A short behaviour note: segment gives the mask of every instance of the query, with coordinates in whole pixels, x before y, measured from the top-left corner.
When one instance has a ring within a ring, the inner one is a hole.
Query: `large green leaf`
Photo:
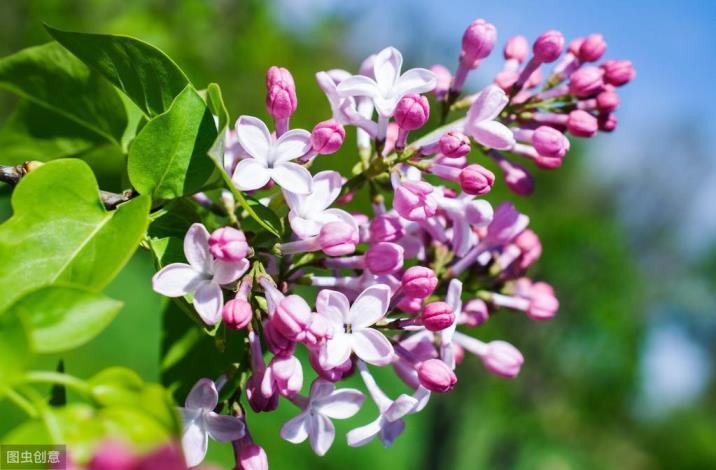
[[[0,87],[7,89],[37,104],[62,115],[102,136],[119,143],[127,125],[127,120],[125,108],[116,90],[99,74],[91,70],[74,56],[55,42],[28,48],[10,56],[0,59]]]
[[[3,390],[3,385],[10,383],[19,375],[23,372],[30,358],[30,347],[26,332],[20,319],[15,315],[0,312],[0,396],[2,396]]]
[[[32,349],[38,353],[54,353],[76,348],[94,338],[111,322],[121,309],[123,304],[102,294],[75,287],[47,286],[27,294],[9,308],[7,314],[13,314],[22,320],[30,339]]]
[[[147,123],[137,136],[130,146],[128,160],[128,172],[131,183],[142,194],[151,194],[154,199],[171,199],[190,194],[201,188],[213,171],[213,165],[207,154],[216,137],[216,128],[212,116],[205,103],[195,90],[188,86],[176,99],[167,112],[156,117]]]
[[[62,159],[47,163],[24,177],[15,189],[12,196],[13,217],[0,226],[0,312],[26,293],[43,286],[58,283],[84,286],[99,291],[116,275],[135,250],[148,226],[149,198],[141,196],[121,205],[117,210],[109,212],[103,207],[95,178],[86,163],[73,159]]]
[[[46,25],[47,30],[51,36],[85,63],[102,74],[134,101],[149,117],[160,114],[167,110],[174,99],[190,82],[184,73],[168,56],[158,49],[142,41],[131,37],[114,35],[71,32],[59,30]]]

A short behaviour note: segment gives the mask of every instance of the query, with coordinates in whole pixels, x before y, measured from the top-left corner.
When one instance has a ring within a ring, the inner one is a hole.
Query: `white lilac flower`
[[[153,276],[152,281],[153,288],[157,293],[170,297],[179,297],[192,293],[194,306],[199,315],[206,324],[213,325],[219,322],[223,305],[223,295],[221,286],[230,284],[234,282],[247,271],[249,264],[247,258],[237,262],[228,262],[214,259],[209,250],[209,233],[202,224],[195,223],[188,230],[184,240],[184,253],[188,263],[173,263],[168,265]]]
[[[307,169],[292,161],[306,154],[311,148],[311,134],[305,130],[297,129],[290,130],[284,133],[277,140],[272,136],[264,122],[257,118],[250,116],[241,116],[238,120],[236,126],[237,137],[240,144],[249,157],[242,160],[238,163],[232,177],[233,182],[237,188],[243,191],[257,190],[265,185],[271,180],[283,188],[294,193],[307,194],[311,193],[311,175]]]
[[[508,103],[509,99],[503,90],[496,85],[492,84],[483,89],[478,95],[468,111],[464,126],[464,131],[482,145],[496,149],[510,149],[515,143],[513,132],[506,126],[496,119]]]

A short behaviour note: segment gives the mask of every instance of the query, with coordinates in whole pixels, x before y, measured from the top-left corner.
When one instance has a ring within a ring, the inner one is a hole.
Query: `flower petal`
[[[394,354],[394,350],[391,344],[385,336],[380,332],[374,329],[367,328],[353,331],[350,336],[353,352],[361,359],[370,364],[378,366],[385,366],[391,362]]]
[[[333,323],[340,326],[342,329],[345,319],[346,321],[350,308],[350,304],[348,299],[343,293],[328,289],[323,289],[318,294],[316,300],[316,308],[317,312],[329,319]]]
[[[312,187],[312,180],[310,172],[304,167],[292,162],[282,162],[275,165],[270,171],[272,179],[280,186],[288,191],[300,194],[310,194]]]
[[[360,447],[372,441],[382,428],[381,417],[368,424],[354,429],[348,432],[346,436],[348,445],[352,447]]]
[[[212,410],[217,406],[218,400],[218,392],[214,382],[207,378],[202,378],[193,386],[185,401],[185,407],[188,409],[193,409]]]
[[[418,403],[417,399],[409,395],[401,394],[398,398],[397,397],[383,414],[386,420],[391,422],[399,420],[414,410]]]
[[[207,412],[204,417],[208,433],[215,441],[227,442],[239,439],[245,435],[245,427],[243,421],[236,416],[222,415],[212,412]]]
[[[322,227],[325,222],[321,220],[316,220],[312,218],[306,218],[301,216],[295,211],[291,210],[288,215],[289,223],[294,233],[301,239],[307,239],[319,234]],[[284,194],[289,194],[296,195],[285,190]]]
[[[370,78],[359,75],[354,75],[343,80],[337,87],[338,92],[343,96],[360,96],[375,97],[380,95],[380,91],[376,82]]]
[[[360,409],[365,399],[364,394],[356,389],[345,388],[336,390],[328,396],[323,398],[315,399],[312,406],[322,414],[331,418],[338,419],[346,419],[355,415]]]
[[[214,274],[213,281],[220,285],[226,285],[232,283],[238,279],[247,271],[250,266],[250,262],[246,259],[242,259],[241,261],[235,262],[229,262],[218,260],[214,260],[213,270]]]
[[[162,295],[169,297],[179,297],[194,291],[198,283],[204,279],[201,274],[189,265],[182,263],[173,263],[165,267],[154,275],[152,279],[152,286],[154,291]]]
[[[215,325],[221,318],[221,311],[223,304],[223,294],[218,283],[210,281],[203,281],[197,288],[194,294],[193,304],[198,314],[207,325]]]
[[[350,357],[351,351],[351,344],[349,336],[344,333],[341,331],[336,333],[335,329],[333,338],[327,339],[321,349],[319,357],[319,361],[322,366],[327,369],[331,369],[337,367],[345,362]]]
[[[351,307],[347,317],[347,322],[355,327],[364,328],[373,324],[385,316],[389,306],[391,295],[390,287],[384,284],[376,284],[368,287],[360,294]]]
[[[496,85],[492,84],[483,89],[472,104],[467,115],[467,123],[474,124],[484,121],[494,120],[509,102],[509,99],[504,91]]]
[[[414,68],[407,71],[399,78],[393,91],[395,95],[403,96],[410,93],[424,93],[433,90],[437,83],[437,77],[432,71],[422,68]]]
[[[268,162],[268,158],[272,143],[272,138],[269,131],[264,122],[257,118],[252,116],[244,116],[239,117],[236,124],[236,131],[238,140],[244,150],[255,159],[265,164]]]
[[[292,443],[297,444],[305,441],[308,436],[308,423],[307,423],[309,416],[305,411],[288,421],[281,427],[280,434],[282,438]]]
[[[380,434],[380,438],[382,442],[386,448],[390,448],[395,440],[403,431],[405,427],[405,422],[401,419],[391,422],[385,422],[381,430]]]
[[[194,223],[189,228],[185,236],[183,244],[184,253],[187,260],[192,267],[199,272],[208,273],[211,266],[211,262],[212,258],[209,251],[208,241],[210,236],[206,228],[201,223]]]
[[[403,60],[402,55],[395,47],[387,47],[378,53],[375,58],[373,66],[375,81],[385,97],[395,85],[401,72]]]
[[[496,121],[483,121],[471,128],[469,132],[476,141],[485,146],[500,150],[506,150],[512,148],[515,143],[515,139],[513,133],[508,127],[501,123]]]
[[[208,443],[208,435],[206,430],[203,425],[203,419],[196,419],[184,424],[182,439],[182,446],[187,466],[192,467],[198,465],[203,461],[207,451]]]
[[[305,130],[301,129],[294,129],[286,132],[278,139],[272,151],[274,152],[273,159],[273,163],[284,162],[290,161],[302,156],[308,152],[311,148],[311,134]]]
[[[310,428],[309,432],[309,436],[311,447],[318,456],[323,456],[330,449],[335,437],[335,428],[332,422],[326,417],[320,414],[316,414],[309,417],[309,424]]]
[[[232,181],[239,190],[246,191],[250,191],[259,189],[268,183],[270,179],[270,172],[263,163],[255,159],[248,158],[240,161],[237,165],[232,176]]]
[[[452,230],[453,234],[452,242],[452,246],[456,256],[463,257],[476,242],[476,237],[469,223],[462,217],[452,218],[453,224]]]
[[[303,214],[309,214],[318,213],[326,209],[337,199],[340,194],[343,184],[341,174],[335,171],[322,171],[313,176],[312,190],[311,194],[307,197],[303,209]]]

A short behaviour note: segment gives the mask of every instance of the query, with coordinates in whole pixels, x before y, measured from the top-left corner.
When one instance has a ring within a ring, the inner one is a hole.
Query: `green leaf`
[[[91,70],[57,43],[49,43],[44,45],[29,48],[7,57],[0,59],[0,86],[38,105],[53,111],[114,142],[119,142],[127,126],[126,111],[116,90],[99,74]]]
[[[25,176],[16,187],[12,195],[13,216],[0,226],[0,312],[25,294],[40,287],[57,283],[81,286],[98,291],[105,287],[114,277],[134,252],[148,225],[149,198],[141,196],[121,205],[116,211],[106,211],[99,197],[99,190],[93,174],[85,162],[73,159],[63,159],[47,163]]]
[[[222,92],[218,84],[214,83],[210,83],[207,88],[206,92],[207,96],[207,104],[213,115],[217,116],[219,121],[218,126],[221,131],[229,125],[229,115],[223,100]]]
[[[25,369],[29,361],[31,352],[28,338],[24,327],[18,316],[6,313],[0,313],[0,397],[2,394],[3,385],[12,383]]]
[[[131,37],[115,35],[82,33],[63,31],[44,25],[51,36],[86,64],[98,71],[129,97],[149,116],[159,115],[168,109],[174,99],[190,82],[184,73],[168,56],[158,49],[142,41]]]
[[[213,170],[212,164],[207,154],[216,137],[216,128],[212,117],[205,103],[194,89],[188,86],[176,99],[167,112],[158,116],[147,123],[130,146],[128,160],[128,171],[131,184],[142,194],[151,194],[154,199],[173,199],[196,192],[207,181]]]
[[[102,294],[75,287],[48,286],[29,293],[24,296],[9,309],[8,313],[17,315],[22,321],[29,335],[32,349],[38,353],[51,353],[60,352],[76,348],[96,337],[111,322],[121,309],[123,304]]]

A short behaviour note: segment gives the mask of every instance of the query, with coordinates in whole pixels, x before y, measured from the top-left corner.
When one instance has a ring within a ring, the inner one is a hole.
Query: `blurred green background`
[[[519,379],[509,382],[488,375],[474,358],[467,357],[458,370],[459,384],[451,395],[434,397],[424,413],[408,417],[406,431],[388,451],[378,441],[357,450],[346,447],[344,432],[373,418],[375,411],[369,404],[355,419],[337,422],[337,441],[324,459],[315,457],[307,444],[296,446],[279,439],[279,426],[297,411],[285,402],[276,413],[248,417],[254,437],[267,451],[272,468],[460,468],[531,468],[548,469],[597,468],[716,468],[716,405],[712,369],[714,324],[702,291],[716,288],[716,250],[713,243],[695,261],[682,258],[678,250],[661,262],[645,261],[643,253],[663,253],[674,245],[669,223],[653,226],[647,221],[636,233],[613,186],[593,176],[600,155],[583,143],[574,146],[561,170],[537,173],[537,192],[530,199],[515,198],[498,183],[490,201],[513,200],[519,209],[528,214],[544,245],[544,254],[531,276],[554,284],[562,304],[555,320],[536,324],[517,314],[500,314],[478,330],[479,338],[509,340],[524,353],[526,361]],[[339,67],[355,71],[360,60],[350,42],[351,16],[321,7],[320,14],[297,28],[285,10],[290,2],[184,0],[118,1],[10,0],[0,2],[0,55],[48,41],[41,22],[65,29],[134,35],[162,49],[184,69],[197,87],[218,81],[233,119],[242,113],[265,117],[263,89],[265,69],[275,64],[290,68],[298,86],[299,108],[292,125],[308,128],[329,117],[329,108],[313,77],[316,71]],[[132,367],[148,380],[159,381],[162,300],[150,290],[153,266],[148,253],[139,252],[106,292],[126,305],[112,325],[90,344],[63,357],[68,372],[84,378],[111,364]],[[7,403],[0,402],[0,436],[24,418]],[[230,446],[212,443],[207,461],[226,466],[233,464]],[[345,151],[318,162],[347,170],[354,163],[352,151]],[[413,64],[422,53],[420,38],[403,39],[406,62]],[[380,371],[377,378],[393,395],[404,389],[389,371]],[[0,94],[0,117],[7,118],[16,101],[9,93]],[[0,221],[9,216],[8,189],[0,191]],[[664,271],[678,270],[688,282],[675,286]],[[453,26],[453,42],[457,44],[467,19]],[[626,125],[599,141],[635,132]],[[452,67],[452,56],[430,56]],[[638,108],[641,103],[623,99],[624,108]],[[58,358],[47,358],[41,366],[52,368]],[[542,23],[538,29],[556,26]]]

